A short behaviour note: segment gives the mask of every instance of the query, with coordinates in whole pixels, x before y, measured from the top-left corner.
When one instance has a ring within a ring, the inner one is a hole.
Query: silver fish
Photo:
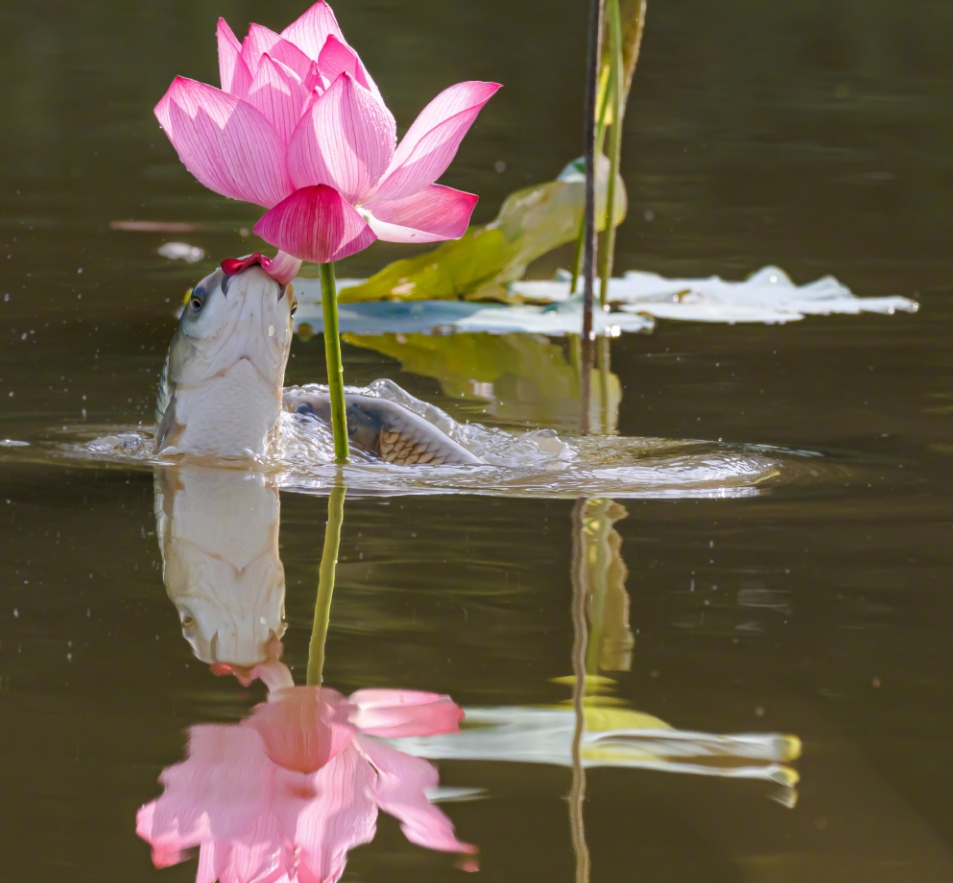
[[[357,448],[395,465],[474,465],[484,462],[432,424],[399,404],[380,398],[355,394],[345,394],[345,403],[349,441]],[[331,425],[329,396],[315,392],[287,392],[284,398],[284,409]]]
[[[293,335],[294,294],[290,285],[280,285],[257,266],[229,277],[219,268],[189,291],[170,349],[160,385],[157,407],[156,453],[231,459],[245,459],[263,456],[277,435],[284,375]]]

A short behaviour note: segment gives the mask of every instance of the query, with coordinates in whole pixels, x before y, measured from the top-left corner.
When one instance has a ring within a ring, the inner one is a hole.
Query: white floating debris
[[[182,260],[188,263],[195,263],[202,260],[205,256],[205,252],[202,248],[182,242],[168,242],[159,247],[158,252],[161,256],[171,260]]]
[[[539,306],[497,304],[446,300],[341,302],[339,306],[340,332],[361,335],[375,335],[387,333],[468,333],[484,332],[494,334],[521,332],[555,337],[580,333],[582,320],[581,299],[575,298],[565,302]],[[293,282],[299,306],[296,316],[296,327],[306,324],[316,333],[323,329],[320,288],[318,280],[298,278]],[[617,336],[622,332],[652,331],[654,320],[648,316],[618,312],[609,314],[597,310],[594,315],[594,332],[599,335]],[[340,280],[338,286],[341,290],[355,284],[361,280]]]
[[[669,320],[733,323],[740,322],[782,323],[803,319],[806,315],[857,314],[864,312],[891,314],[897,311],[916,312],[919,304],[902,296],[876,297],[858,297],[831,275],[802,286],[796,286],[783,270],[769,265],[742,282],[727,281],[716,276],[705,279],[669,279],[653,273],[630,272],[621,278],[612,278],[609,287],[609,303],[627,313],[638,313]],[[510,293],[531,301],[557,303],[570,301],[569,278],[564,274],[552,281],[520,281],[509,284]]]

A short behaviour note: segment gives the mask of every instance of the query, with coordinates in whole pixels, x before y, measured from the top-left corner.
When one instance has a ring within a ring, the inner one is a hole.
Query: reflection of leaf
[[[748,733],[727,735],[678,730],[650,715],[627,709],[585,709],[586,727],[581,736],[581,760],[584,767],[602,766],[653,769],[676,773],[764,780],[782,785],[787,792],[782,803],[792,807],[796,799],[793,789],[799,774],[787,764],[799,758],[802,744],[796,736],[777,733]],[[465,708],[467,728],[458,734],[391,741],[401,751],[430,759],[480,760],[554,764],[567,767],[572,765],[575,714],[572,710],[525,707],[497,707],[493,708]]]
[[[344,336],[349,343],[377,351],[400,361],[405,371],[438,379],[445,393],[450,397],[489,402],[487,411],[502,422],[524,422],[556,428],[575,428],[578,424],[579,380],[577,370],[566,358],[564,348],[538,336],[525,334],[457,334],[450,336],[418,334],[389,334],[378,336]],[[622,390],[615,374],[609,374],[610,410],[616,414]],[[593,403],[600,401],[600,375],[593,371]]]
[[[506,283],[519,279],[533,260],[575,238],[583,208],[584,184],[575,164],[571,164],[556,181],[530,187],[512,194],[505,201],[496,220],[486,225],[472,228],[459,240],[443,244],[433,251],[393,263],[368,280],[340,292],[340,302],[391,299],[411,300],[442,299],[507,299]],[[603,157],[597,189],[597,218],[603,217],[608,163]],[[618,206],[616,223],[620,223],[626,212],[623,181],[617,177],[616,192],[624,194]]]

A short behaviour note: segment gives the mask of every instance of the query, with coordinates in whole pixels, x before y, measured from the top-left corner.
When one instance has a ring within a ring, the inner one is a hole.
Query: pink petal
[[[316,89],[318,94],[323,93],[330,83],[322,76],[317,61],[311,63],[308,74],[304,79],[303,84],[310,96]]]
[[[333,35],[344,43],[344,38],[333,12],[326,2],[322,0],[308,9],[305,13],[283,31],[281,36],[295,45],[313,60],[317,60],[328,36]]]
[[[459,731],[459,722],[463,719],[463,710],[446,695],[414,691],[378,689],[357,691],[349,697],[349,703],[357,709],[349,715],[349,721],[363,733],[386,738],[397,738],[409,736],[425,736]]]
[[[217,33],[220,76],[223,90],[240,98],[244,98],[252,81],[251,73],[241,56],[241,45],[224,19],[220,18],[218,22]]]
[[[427,761],[400,752],[384,743],[365,737],[359,739],[358,744],[380,773],[374,794],[381,809],[400,820],[402,830],[409,841],[429,849],[467,853],[477,852],[475,846],[456,839],[451,821],[441,810],[429,802],[424,789],[438,786],[439,779],[436,769]]]
[[[273,60],[270,55],[266,54],[261,58],[257,72],[246,97],[247,101],[259,110],[272,124],[286,145],[289,140],[310,97],[301,82],[290,69]]]
[[[342,73],[322,95],[316,99],[299,124],[288,146],[287,160],[289,172],[296,187],[323,184],[332,186],[351,204],[357,204],[372,191],[393,157],[396,138],[396,127],[392,116],[370,91],[361,86],[347,73]]]
[[[300,883],[330,883],[339,878],[345,867],[348,850],[371,841],[375,835],[378,810],[372,794],[377,773],[353,744],[310,779],[316,795],[305,804],[289,801],[286,805],[293,814],[283,826],[298,848],[298,870]],[[277,783],[280,789],[282,782],[279,777]]]
[[[336,261],[362,250],[374,242],[376,238],[366,221],[332,188],[321,185],[300,189],[264,215],[255,226],[254,233],[284,251],[301,259],[319,263]]]
[[[371,201],[398,199],[412,194],[434,182],[443,174],[455,155],[461,141],[482,108],[499,88],[500,84],[472,81],[458,84],[439,94],[421,113],[402,140],[395,153],[390,168]]]
[[[473,210],[478,200],[476,195],[435,184],[425,188],[412,195],[398,199],[380,202],[373,201],[367,208],[371,212],[368,223],[378,238],[385,241],[410,243],[417,242],[432,242],[459,238],[465,233]]]
[[[266,54],[288,66],[302,81],[307,75],[312,61],[295,45],[262,25],[252,24],[242,47],[242,56],[252,73],[256,73],[262,56]]]
[[[155,109],[155,113],[183,163],[203,185],[225,196],[270,207],[279,202],[293,190],[284,164],[284,144],[273,126],[250,104],[208,85],[177,77]]]
[[[269,702],[256,707],[252,716],[246,723],[257,731],[265,745],[267,757],[275,764],[287,770],[302,773],[313,773],[322,768],[345,749],[351,740],[355,730],[346,721],[347,703],[342,695],[331,689],[312,687],[297,687],[273,694]]]
[[[341,73],[348,73],[361,85],[368,89],[384,104],[379,91],[356,52],[333,35],[329,35],[317,61],[321,72],[329,83],[334,82]]]

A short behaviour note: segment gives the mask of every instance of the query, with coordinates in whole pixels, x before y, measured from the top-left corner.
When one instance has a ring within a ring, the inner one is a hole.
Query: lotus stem
[[[328,633],[330,614],[342,529],[346,488],[335,485],[331,490],[328,506],[328,517],[321,560],[319,570],[319,582],[308,658],[307,681],[308,686],[320,686],[323,680],[326,638]]]
[[[337,295],[333,263],[319,263],[322,294],[322,303],[324,323],[324,335],[333,438],[336,464],[342,465],[348,462],[349,452],[343,382],[343,365],[339,329]]]
[[[623,98],[622,41],[622,28],[619,9],[619,0],[607,0],[610,41],[610,69],[608,93],[612,95],[612,128],[609,157],[610,165],[606,196],[606,217],[603,247],[600,253],[600,305],[604,311],[608,305],[608,287],[612,272],[615,242],[615,210],[616,180],[620,166],[624,109]]]
[[[603,0],[592,0],[589,27],[589,43],[584,133],[586,182],[585,187],[583,270],[584,277],[582,335],[582,380],[580,392],[580,432],[585,435],[589,430],[589,412],[591,389],[591,376],[594,363],[593,318],[592,313],[594,289],[595,259],[595,179],[596,111],[603,22]]]
[[[578,286],[578,282],[581,271],[582,259],[585,231],[585,213],[580,218],[572,266],[572,276],[570,290],[570,295],[575,294]],[[609,92],[607,88],[603,93],[601,101],[597,128],[595,153],[597,157],[602,153],[603,147],[609,98]]]

